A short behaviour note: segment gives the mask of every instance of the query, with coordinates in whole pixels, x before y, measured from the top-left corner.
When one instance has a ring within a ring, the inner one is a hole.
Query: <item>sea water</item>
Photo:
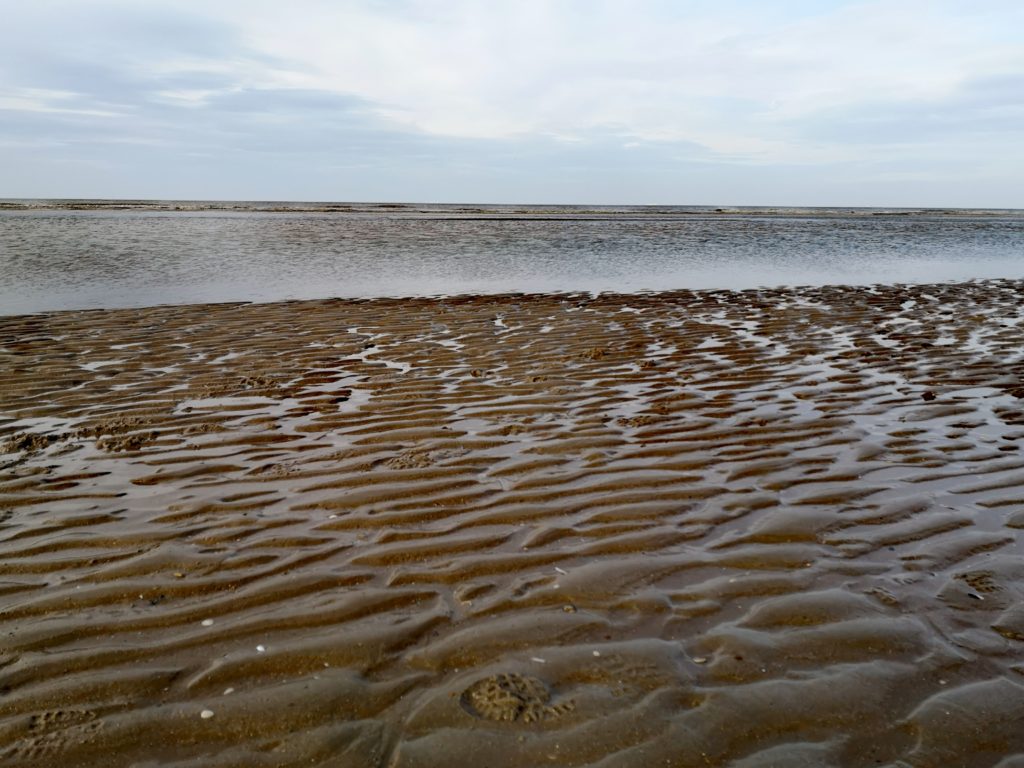
[[[561,291],[634,292],[686,288],[752,288],[764,286],[944,282],[984,278],[1024,278],[1024,211],[923,211],[884,209],[721,209],[695,207],[478,206],[367,204],[76,202],[1,201],[0,206],[0,314],[225,301],[272,301],[284,299]]]

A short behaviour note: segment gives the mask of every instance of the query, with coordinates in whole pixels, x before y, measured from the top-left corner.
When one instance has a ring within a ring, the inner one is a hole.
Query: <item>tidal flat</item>
[[[0,761],[16,766],[339,766],[400,768],[570,766],[1004,768],[1024,765],[1024,534],[1024,280],[589,295],[580,293],[287,301],[71,311],[0,317]]]

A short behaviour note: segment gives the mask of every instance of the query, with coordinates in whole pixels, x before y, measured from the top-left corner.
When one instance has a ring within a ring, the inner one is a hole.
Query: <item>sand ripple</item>
[[[1024,283],[995,281],[962,285],[687,292],[630,296],[535,295],[177,307],[0,317],[0,758],[18,766],[733,766],[1010,766],[1024,764],[1024,556],[1017,531],[1024,528]]]

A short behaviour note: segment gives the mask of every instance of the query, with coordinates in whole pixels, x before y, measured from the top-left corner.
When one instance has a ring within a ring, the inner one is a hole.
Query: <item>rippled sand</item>
[[[1024,766],[1024,748],[1024,561],[1017,532],[1024,524],[1024,282],[1001,281],[960,285],[589,296],[549,295],[172,307],[0,317],[0,756],[18,766],[733,766]]]

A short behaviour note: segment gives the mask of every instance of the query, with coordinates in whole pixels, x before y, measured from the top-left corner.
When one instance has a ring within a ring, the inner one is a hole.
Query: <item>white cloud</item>
[[[82,96],[76,93],[60,90],[33,88],[12,88],[0,91],[0,111],[72,115],[95,117],[118,117],[121,113],[117,111],[81,106],[78,103]]]
[[[580,138],[595,130],[613,130],[636,140],[696,142],[719,153],[778,161],[817,161],[851,154],[838,147],[811,146],[791,133],[793,127],[830,111],[858,107],[883,110],[887,104],[945,99],[973,78],[1024,71],[1024,48],[1015,39],[1000,39],[1000,29],[1016,23],[1024,29],[1024,5],[992,1],[981,11],[951,3],[908,1],[835,4],[828,14],[769,16],[762,3],[691,4],[692,12],[679,12],[686,4],[603,2],[474,2],[470,0],[393,3],[315,2],[285,4],[261,1],[240,6],[231,3],[212,6],[220,21],[232,23],[249,46],[281,63],[258,75],[267,86],[315,89],[356,96],[376,104],[380,115],[419,131],[445,136],[489,138],[541,135]]]
[[[157,99],[171,104],[193,108],[201,107],[207,104],[210,98],[221,92],[213,89],[178,89],[176,90],[162,90],[155,93]]]

